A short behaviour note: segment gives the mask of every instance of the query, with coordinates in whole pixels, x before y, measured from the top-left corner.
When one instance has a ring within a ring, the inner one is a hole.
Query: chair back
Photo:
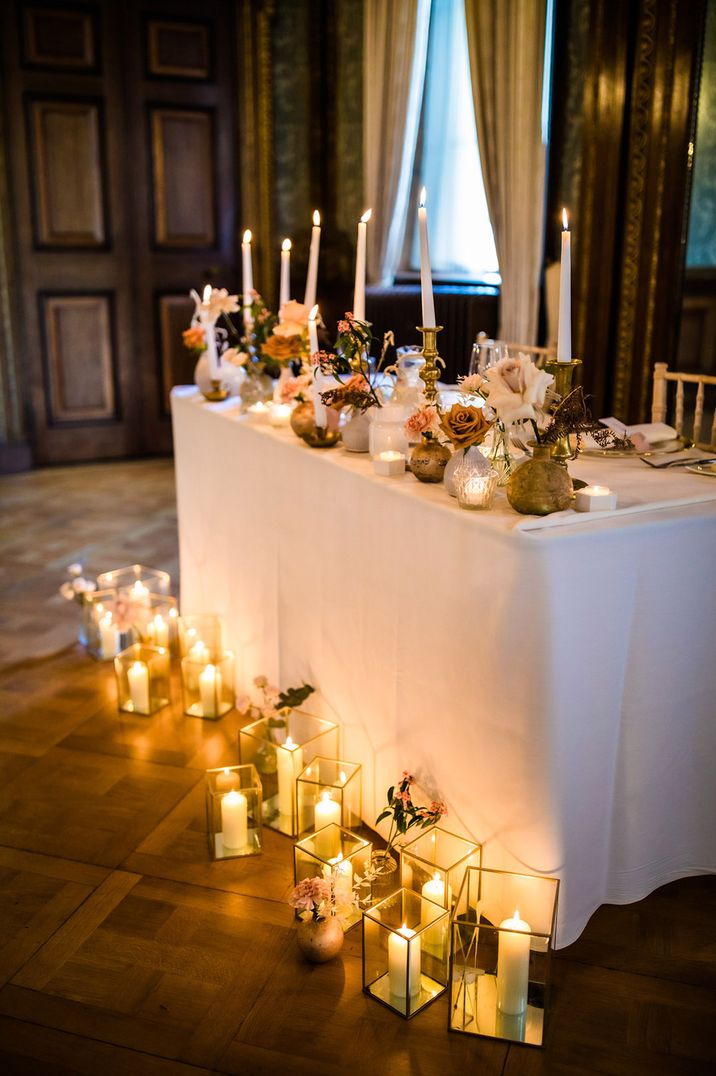
[[[668,387],[670,382],[676,383],[676,388],[673,424],[680,436],[688,436],[699,447],[707,449],[716,449],[716,392],[710,391],[710,399],[711,423],[708,428],[708,410],[705,413],[705,402],[706,390],[716,386],[716,376],[701,374],[692,374],[669,371],[667,363],[655,363],[651,413],[652,422],[665,422],[669,408]],[[693,405],[693,422],[689,421]],[[691,387],[695,387],[695,395]],[[708,436],[705,429],[709,428]]]

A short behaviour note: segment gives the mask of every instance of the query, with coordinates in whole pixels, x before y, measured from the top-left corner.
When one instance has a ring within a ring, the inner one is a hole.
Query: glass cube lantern
[[[316,757],[303,769],[297,780],[297,797],[298,827],[300,833],[319,829],[330,823],[336,823],[348,830],[360,829],[361,823],[361,764]]]
[[[138,564],[130,566],[101,573],[97,579],[98,589],[115,589],[121,593],[130,593],[135,600],[144,600],[150,593],[169,595],[171,578],[167,572]]]
[[[170,703],[170,657],[166,649],[135,643],[118,654],[114,660],[118,697],[118,707],[120,711],[148,716]]]
[[[178,618],[178,633],[179,653],[181,657],[185,656],[195,647],[205,646],[214,651],[223,651],[226,645],[225,636],[225,626],[223,618],[215,614],[184,614]]]
[[[481,846],[477,843],[451,833],[438,826],[421,833],[418,837],[404,844],[401,849],[401,885],[445,906],[449,913],[458,894],[467,866],[479,867],[481,863]]]
[[[86,594],[83,606],[83,613],[87,652],[97,660],[111,660],[137,640],[133,622],[129,614],[126,599],[118,603],[118,592],[114,589],[103,589]]]
[[[369,434],[369,447],[375,473],[386,476],[403,474],[409,450],[409,444],[404,430],[405,410],[404,406],[389,404],[373,409]]]
[[[448,964],[449,914],[443,907],[410,890],[402,888],[363,913],[363,990],[405,1018],[410,1018],[443,993],[448,983]]]
[[[234,690],[234,655],[231,650],[215,651],[203,646],[200,652],[197,646],[181,660],[182,682],[184,705],[184,711],[187,715],[212,720],[219,719],[233,708],[235,699]]]
[[[344,829],[340,825],[332,823],[300,840],[294,847],[294,876],[296,884],[304,880],[318,876],[332,882],[336,913],[346,931],[360,921],[361,913],[358,903],[358,898],[354,896],[354,885],[356,878],[363,879],[367,874],[371,859],[372,843]]]
[[[261,779],[264,792],[263,807],[263,824],[294,838],[299,832],[296,785],[297,779],[307,765],[319,756],[328,759],[338,757],[338,725],[299,710],[280,711],[278,718],[262,718],[244,727],[239,734],[239,754],[242,763],[255,765]]]
[[[262,848],[262,813],[261,809],[262,793],[261,782],[253,765],[237,766],[208,770],[206,776],[206,795],[207,835],[210,858],[214,861],[260,854]]]
[[[550,962],[555,930],[559,881],[553,878],[471,867],[466,872],[451,920],[452,945],[451,956],[449,1030],[542,1046],[548,994]]]

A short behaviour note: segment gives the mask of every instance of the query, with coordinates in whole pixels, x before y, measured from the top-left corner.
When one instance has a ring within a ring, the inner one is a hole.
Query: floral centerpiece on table
[[[322,373],[333,377],[338,385],[321,393],[321,402],[337,411],[348,410],[352,417],[363,414],[373,407],[381,407],[384,401],[379,386],[384,377],[395,372],[394,365],[385,365],[388,350],[394,343],[393,333],[389,331],[384,336],[380,358],[372,370],[370,362],[370,351],[374,337],[369,323],[355,318],[352,312],[346,312],[343,319],[338,322],[338,335],[333,352],[322,351],[311,357]]]

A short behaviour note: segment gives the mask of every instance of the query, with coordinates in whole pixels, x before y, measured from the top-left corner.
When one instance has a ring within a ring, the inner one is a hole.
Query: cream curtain
[[[546,0],[465,0],[465,6],[471,74],[481,164],[502,281],[499,337],[528,344],[536,342],[544,224],[545,158],[541,124],[546,17]]]
[[[374,283],[390,284],[398,267],[404,236],[419,123],[426,62],[431,0],[364,0],[364,131],[363,136],[364,184],[366,208],[372,208],[373,214],[368,230],[368,279]]]

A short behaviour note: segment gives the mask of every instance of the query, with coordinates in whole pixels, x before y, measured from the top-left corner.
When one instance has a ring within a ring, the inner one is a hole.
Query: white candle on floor
[[[235,850],[244,848],[248,842],[247,811],[247,799],[240,791],[232,790],[222,797],[221,804],[222,838],[224,849]]]
[[[100,646],[103,658],[107,659],[115,657],[118,651],[119,643],[119,632],[113,622],[113,617],[111,612],[106,612],[99,620],[98,624],[100,635]]]
[[[128,683],[133,711],[146,714],[150,708],[149,695],[149,674],[147,665],[142,661],[137,660],[128,668]]]
[[[336,903],[349,903],[353,900],[352,881],[352,869],[350,861],[344,860],[340,852],[336,857],[331,858],[329,866],[324,867],[324,876],[328,881],[333,875],[334,881],[334,888]]]
[[[168,625],[161,614],[156,614],[152,622],[154,641],[154,645],[161,647],[168,648],[169,644],[169,629]]]
[[[516,1015],[523,1012],[527,1005],[529,974],[530,944],[530,925],[519,918],[519,911],[515,910],[514,916],[501,922],[498,938],[497,989],[497,1003],[500,1010],[510,1015]]]
[[[293,742],[291,737],[287,736],[285,743],[277,747],[278,806],[280,815],[292,818],[296,777],[303,767],[303,751],[301,747]]]
[[[198,678],[202,716],[207,717],[214,717],[218,716],[222,686],[222,679],[220,670],[210,663],[205,666]]]
[[[328,792],[324,791],[314,807],[314,829],[318,831],[331,824],[341,825],[341,804],[333,800]],[[315,842],[317,852],[326,858],[336,856],[340,849],[340,834],[335,831],[330,831],[326,834],[317,835]]]
[[[390,994],[398,998],[415,997],[420,991],[421,964],[420,939],[415,937],[415,932],[404,924],[397,932],[391,932],[389,936],[389,950],[388,969]]]
[[[422,896],[444,907],[449,908],[450,906],[452,894],[451,888],[448,884],[447,891],[447,902],[445,898],[445,884],[439,872],[435,872],[432,878],[423,885],[421,891]]]

